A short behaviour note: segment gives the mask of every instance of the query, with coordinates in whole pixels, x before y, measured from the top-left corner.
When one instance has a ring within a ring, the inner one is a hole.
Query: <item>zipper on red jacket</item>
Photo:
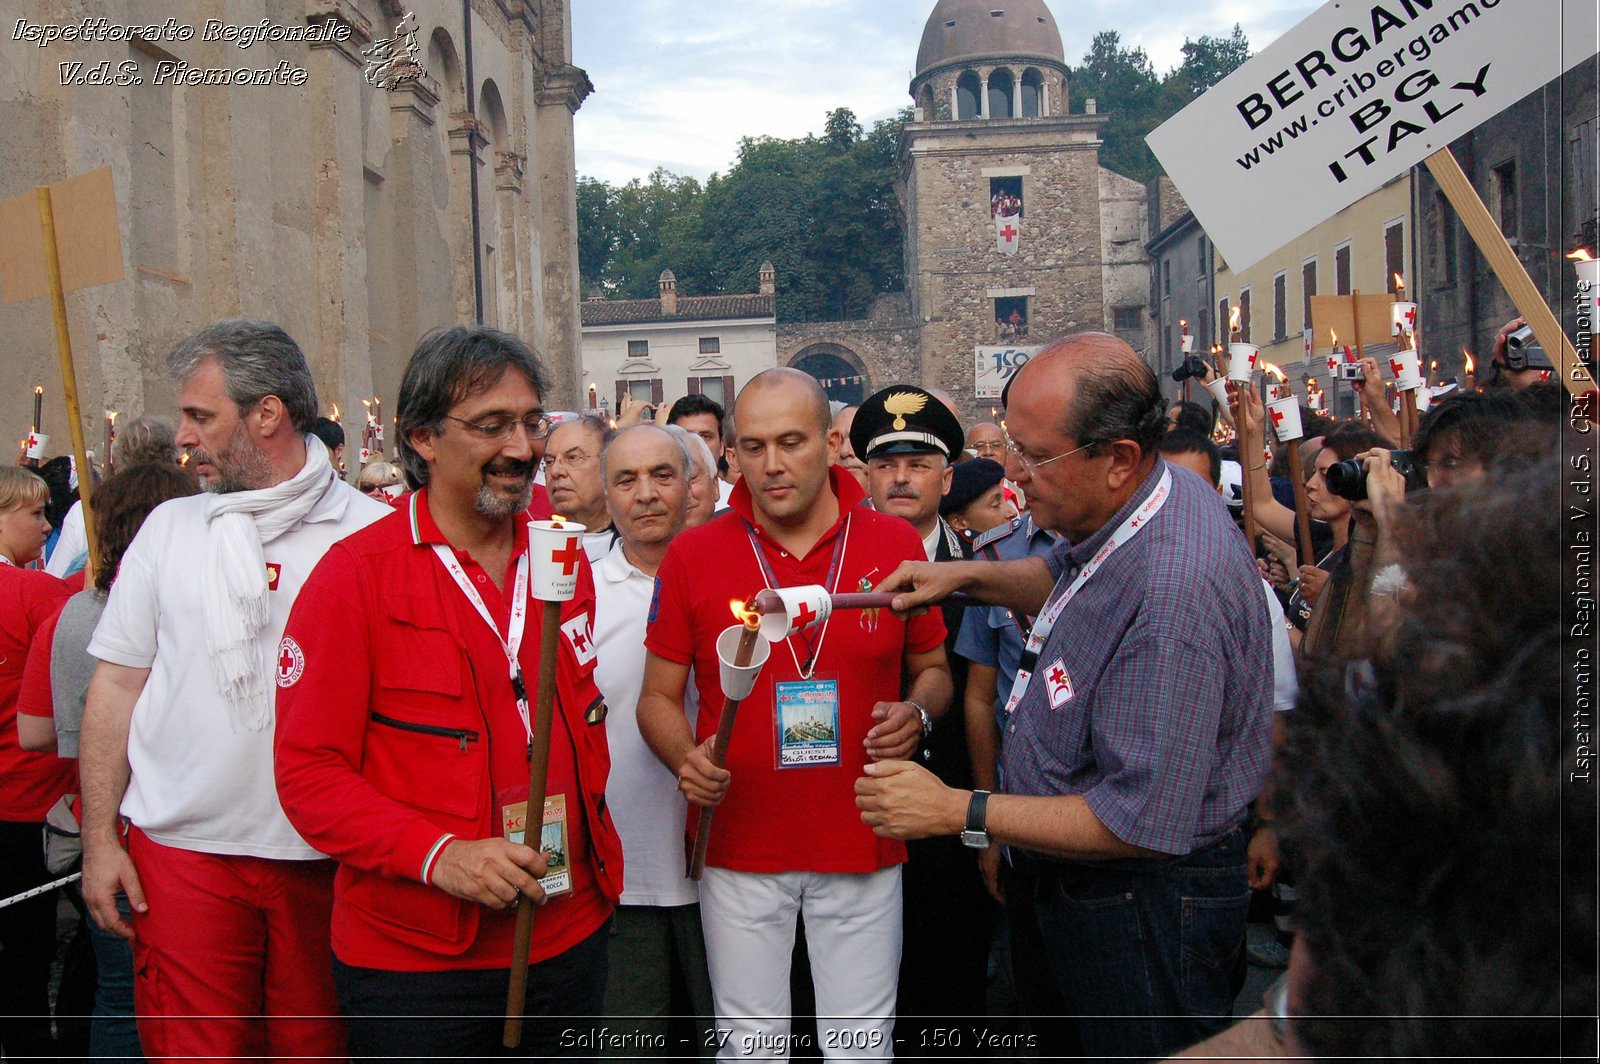
[[[455,739],[459,742],[461,752],[465,753],[469,744],[479,741],[479,733],[469,730],[448,728],[395,719],[374,711],[370,715],[374,722],[401,730],[430,735]]]

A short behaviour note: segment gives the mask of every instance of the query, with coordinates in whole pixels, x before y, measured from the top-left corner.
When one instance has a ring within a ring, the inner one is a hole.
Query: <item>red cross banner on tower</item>
[[[1072,699],[1074,694],[1069,674],[1065,668],[1062,659],[1058,659],[1045,669],[1046,692],[1051,708],[1059,708]]]
[[[996,232],[996,249],[999,253],[1010,256],[1016,254],[1020,247],[1020,216],[999,216],[995,218]]]

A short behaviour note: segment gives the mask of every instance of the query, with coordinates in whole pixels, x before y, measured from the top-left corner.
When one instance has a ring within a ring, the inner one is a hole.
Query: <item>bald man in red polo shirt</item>
[[[729,599],[744,599],[764,587],[822,584],[831,592],[868,589],[903,560],[924,557],[920,538],[906,522],[859,505],[864,497],[854,478],[835,466],[840,436],[831,427],[826,397],[814,378],[784,367],[755,376],[737,399],[735,454],[742,475],[730,500],[731,511],[675,539],[661,566],[646,644],[649,653],[638,715],[642,734],[694,805],[718,807],[700,894],[707,955],[725,1060],[788,1054],[789,962],[797,916],[803,912],[817,1000],[820,1047],[828,1057],[889,1057],[901,942],[900,864],[906,859],[903,843],[875,838],[855,809],[853,773],[869,761],[909,757],[924,734],[925,711],[942,712],[952,692],[938,612],[904,620],[887,612],[844,612],[777,645],[739,711],[724,769],[710,764],[709,750],[723,699],[713,641],[732,622]],[[703,710],[691,731],[682,702],[692,667]],[[804,721],[793,721],[784,708],[804,704]]]

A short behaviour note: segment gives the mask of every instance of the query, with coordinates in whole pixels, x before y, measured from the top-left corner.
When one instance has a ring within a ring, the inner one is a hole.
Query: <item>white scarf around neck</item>
[[[219,693],[227,700],[235,730],[264,731],[274,723],[267,661],[255,641],[270,616],[269,586],[262,546],[300,523],[328,489],[335,476],[326,448],[316,436],[305,436],[305,466],[291,479],[267,488],[215,495],[207,511],[208,531],[202,575],[202,595],[207,648]]]

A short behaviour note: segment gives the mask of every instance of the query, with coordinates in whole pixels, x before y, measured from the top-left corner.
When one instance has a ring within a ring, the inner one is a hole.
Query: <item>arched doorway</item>
[[[869,384],[865,370],[853,352],[838,344],[821,343],[807,346],[790,361],[789,365],[816,378],[823,386],[830,400],[858,405],[868,393]]]

